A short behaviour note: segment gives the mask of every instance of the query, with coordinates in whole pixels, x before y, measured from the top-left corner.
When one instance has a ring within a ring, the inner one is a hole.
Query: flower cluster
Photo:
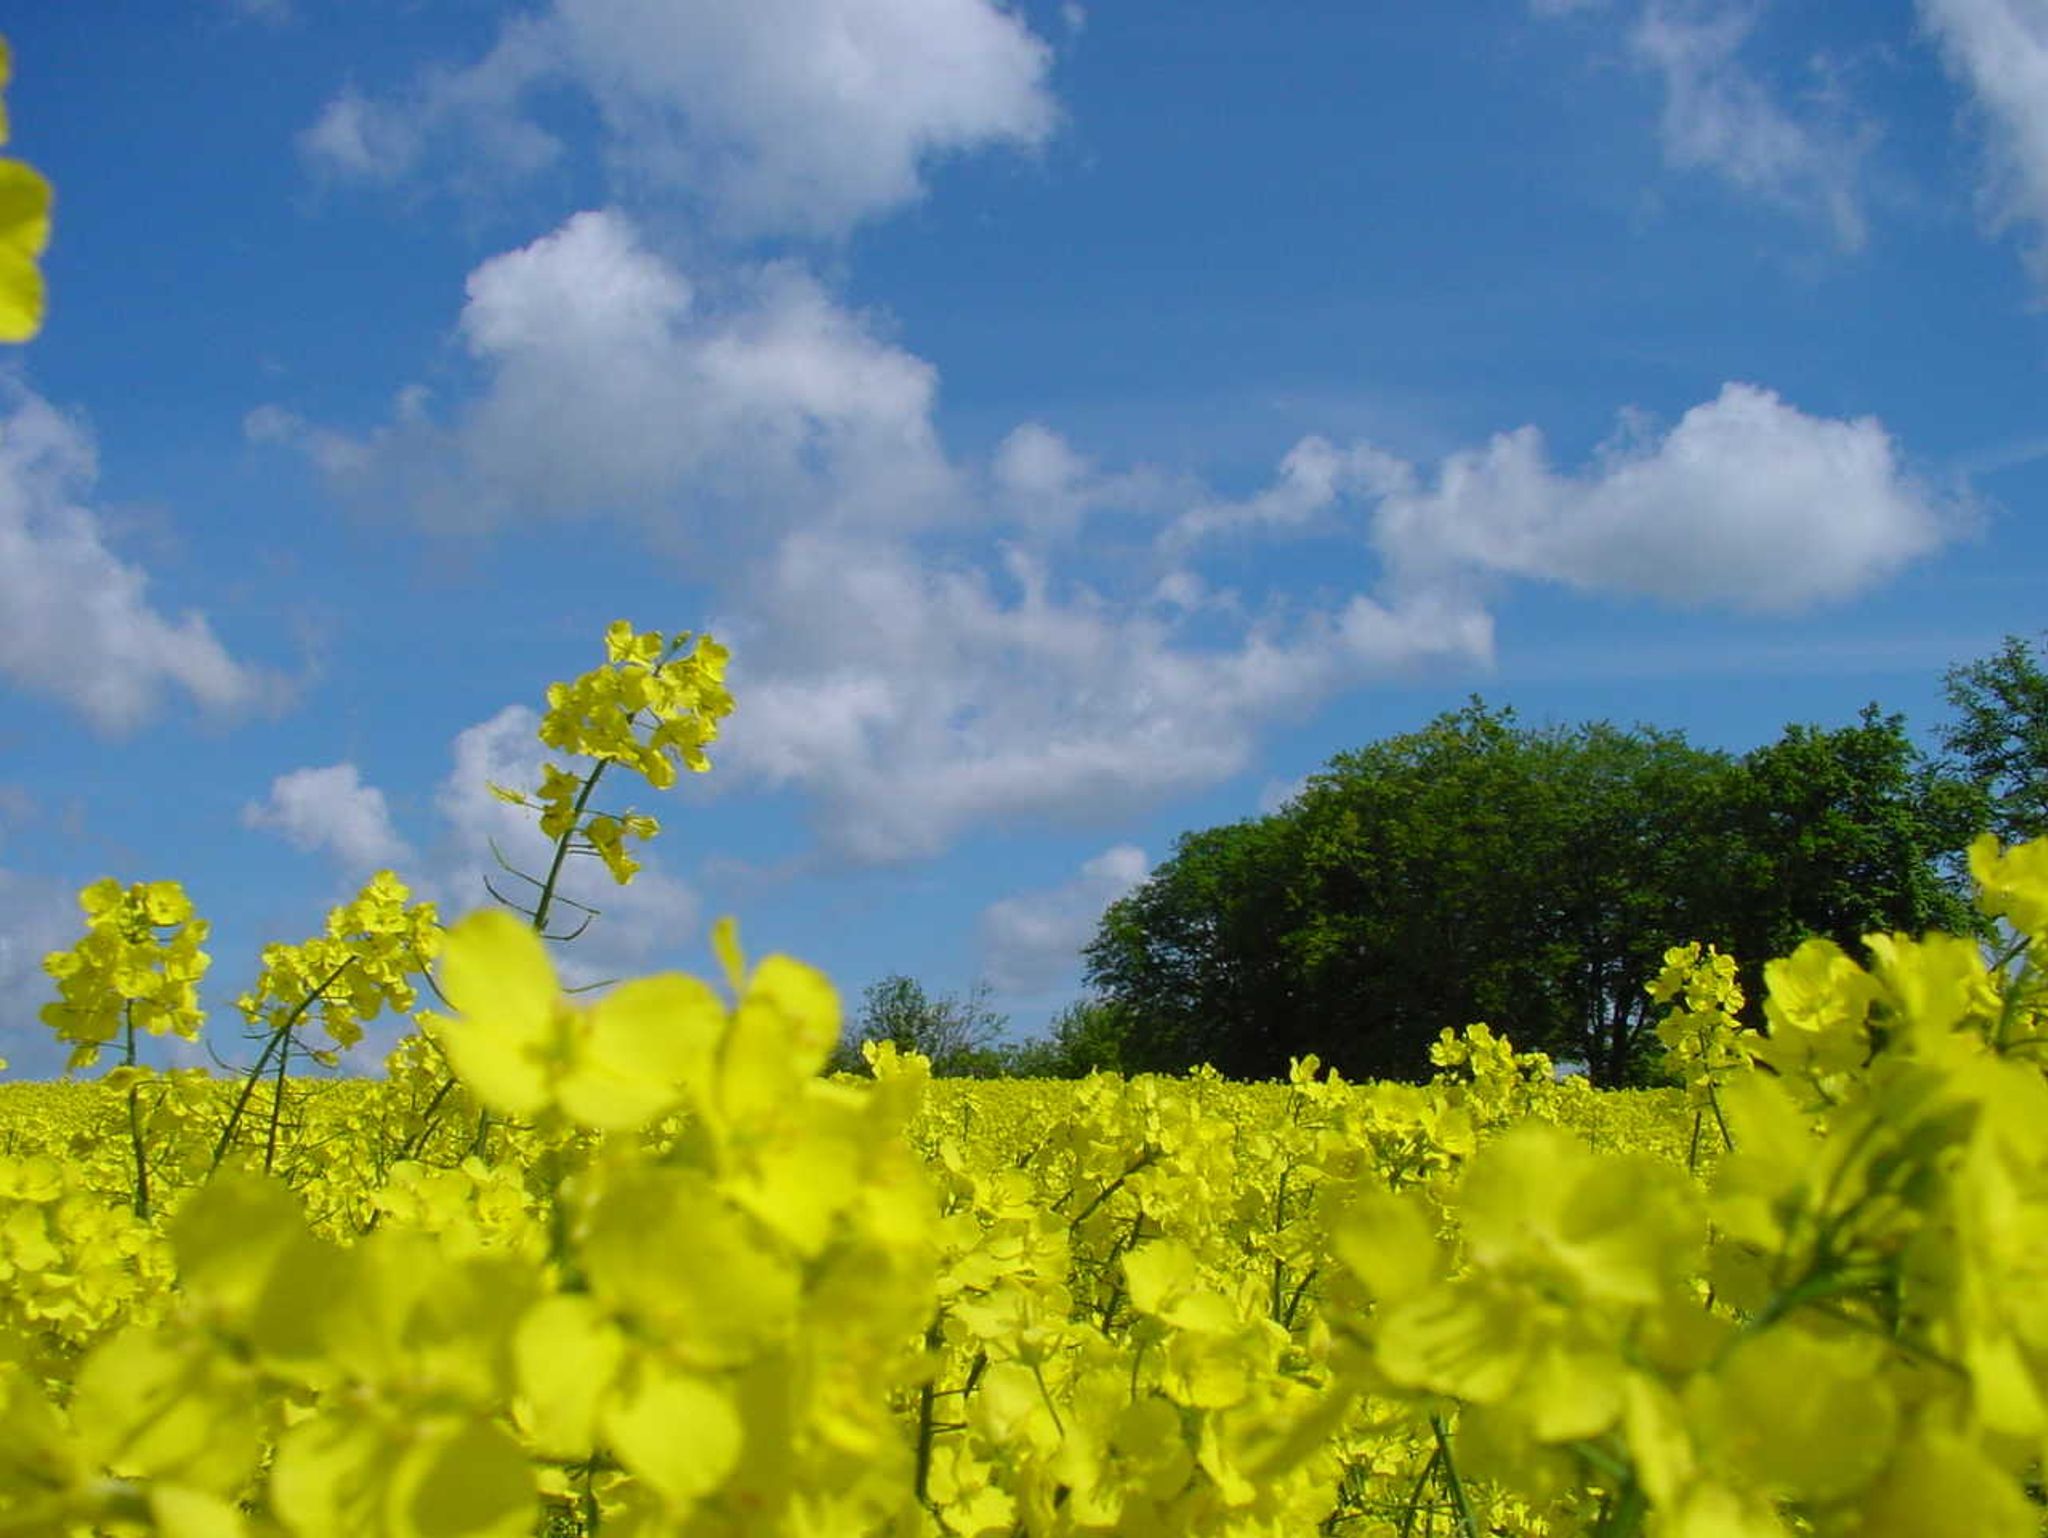
[[[405,907],[409,889],[390,870],[374,874],[354,901],[329,911],[325,934],[297,945],[275,944],[264,947],[262,972],[254,989],[236,1000],[245,1017],[271,1035],[291,1030],[307,1012],[317,1006],[321,1025],[336,1049],[349,1049],[363,1038],[362,1026],[387,1006],[400,1014],[412,1011],[417,997],[409,975],[422,970],[440,950],[442,933],[431,901]],[[332,1048],[312,1053],[322,1063],[334,1067],[339,1055]]]
[[[1656,1032],[1665,1049],[1665,1064],[1684,1084],[1688,1101],[1698,1113],[1711,1107],[1715,1086],[1731,1072],[1749,1067],[1750,1053],[1761,1039],[1740,1024],[1738,1017],[1744,1003],[1734,958],[1694,942],[1665,950],[1662,969],[1646,990],[1653,1001],[1669,1007]]]
[[[1732,964],[1690,946],[1672,951],[1652,993],[1676,1007],[1660,1034],[1721,1126],[1724,1150],[1704,1191],[1673,1167],[1640,1155],[1598,1155],[1559,1130],[1529,1123],[1480,1148],[1454,1190],[1365,1195],[1333,1222],[1339,1374],[1365,1392],[1429,1407],[1440,1437],[1453,1414],[1462,1477],[1498,1482],[1567,1527],[1680,1534],[2035,1534],[2037,1521],[2023,1494],[2048,1432],[2048,1158],[2048,1083],[2033,1056],[2038,979],[2031,965],[2008,978],[1968,939],[1869,935],[1867,968],[1817,940],[1767,969],[1769,1036],[1740,1027]],[[2048,842],[2005,853],[1986,840],[1971,853],[1988,912],[2036,925],[2013,953],[2041,953],[2048,930]]]
[[[87,933],[70,950],[48,952],[42,966],[59,984],[60,1000],[42,1008],[39,1017],[73,1048],[66,1070],[92,1066],[124,1026],[195,1040],[205,1016],[197,1001],[197,982],[211,963],[200,947],[210,928],[205,920],[194,918],[192,905],[177,881],[137,883],[125,889],[108,877],[81,890],[78,900],[87,917]],[[159,928],[171,931],[165,939],[157,938]]]
[[[717,737],[717,722],[732,711],[734,701],[722,684],[729,652],[705,635],[687,656],[672,656],[690,640],[687,631],[665,642],[660,632],[635,633],[627,621],[618,620],[606,632],[608,664],[567,683],[553,682],[547,689],[548,710],[539,729],[540,740],[551,747],[597,759],[599,764],[583,779],[555,765],[545,764],[537,801],[518,791],[491,783],[490,791],[503,801],[539,810],[544,834],[561,842],[574,832],[605,766],[615,762],[637,770],[658,790],[674,785],[677,762],[700,774],[710,767],[703,748]],[[651,838],[660,830],[654,817],[592,813],[580,830],[621,886],[640,868],[624,850],[624,837]],[[649,711],[658,723],[643,741],[634,734],[640,711]]]

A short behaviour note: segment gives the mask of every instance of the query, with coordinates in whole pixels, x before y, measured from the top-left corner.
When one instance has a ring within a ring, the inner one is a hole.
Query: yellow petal
[[[513,1346],[519,1389],[525,1403],[522,1419],[540,1450],[551,1459],[580,1460],[591,1456],[598,1404],[613,1382],[625,1349],[620,1331],[587,1294],[563,1294],[546,1298],[529,1310],[516,1330]]]
[[[542,942],[532,929],[502,910],[486,909],[470,914],[448,932],[444,946],[440,984],[450,1001],[463,1013],[536,1042],[545,1035],[559,996],[558,983]]]
[[[738,1463],[743,1441],[743,1427],[729,1394],[704,1379],[644,1358],[630,1376],[630,1386],[605,1408],[602,1419],[606,1437],[628,1470],[647,1482],[672,1504],[686,1507],[721,1487]]]
[[[527,1538],[535,1530],[538,1514],[534,1477],[529,1461],[511,1437],[494,1425],[473,1422],[455,1425],[439,1434],[414,1438],[391,1472],[383,1532],[391,1538]]]

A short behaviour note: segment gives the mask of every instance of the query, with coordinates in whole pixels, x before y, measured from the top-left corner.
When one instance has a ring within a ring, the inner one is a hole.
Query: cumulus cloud
[[[1862,593],[1961,530],[1964,508],[1938,499],[1903,469],[1896,445],[1877,418],[1815,419],[1754,384],[1730,383],[1659,437],[1639,418],[1629,418],[1586,475],[1560,475],[1550,468],[1536,427],[1496,434],[1487,446],[1446,458],[1431,490],[1386,498],[1374,521],[1374,542],[1407,580],[1426,580],[1447,567],[1481,569],[1684,604],[1719,604],[1760,612],[1788,612]]]
[[[1200,650],[1176,643],[1175,622],[1077,584],[1056,594],[1045,560],[1006,544],[1002,563],[1020,598],[1005,604],[982,569],[937,569],[902,542],[796,533],[747,577],[733,604],[734,688],[747,701],[721,737],[734,776],[766,786],[795,785],[814,794],[818,827],[830,846],[850,860],[878,863],[935,855],[969,825],[1028,817],[1087,827],[1152,806],[1161,796],[1213,784],[1242,771],[1267,725],[1297,719],[1342,690],[1434,661],[1489,658],[1492,626],[1485,612],[1440,590],[1407,596],[1391,607],[1357,595],[1335,613],[1307,612],[1290,626],[1261,618],[1232,647]]]
[[[2034,278],[2048,292],[2048,13],[2030,0],[1919,0],[1922,23],[1935,37],[1948,70],[1969,91],[1987,129],[1991,172],[1983,192],[1995,229],[2022,222],[2035,226],[2036,243],[2027,256]]]
[[[291,698],[283,677],[233,660],[201,614],[189,611],[173,624],[147,602],[148,575],[108,550],[97,517],[82,504],[98,474],[95,453],[87,431],[24,387],[0,386],[12,409],[0,427],[0,676],[78,711],[103,736],[133,734],[155,714],[169,689],[181,689],[208,712],[224,716],[256,708],[280,711]]]
[[[1849,597],[1888,577],[1964,528],[1968,509],[1939,498],[1905,471],[1894,441],[1875,417],[1836,420],[1808,416],[1762,387],[1732,382],[1658,438],[1639,416],[1625,416],[1623,430],[1603,448],[1589,474],[1561,476],[1548,466],[1540,431],[1528,425],[1444,460],[1432,489],[1391,495],[1376,510],[1373,538],[1401,580],[1422,583],[1473,570],[1553,580],[1584,589],[1639,595],[1682,605],[1720,604],[1757,612],[1789,612]]]
[[[1860,249],[1867,235],[1858,190],[1862,161],[1873,139],[1869,125],[1851,122],[1839,102],[1825,102],[1801,116],[1788,111],[1738,55],[1755,28],[1761,7],[1757,0],[1645,0],[1627,34],[1627,49],[1638,64],[1660,75],[1665,94],[1659,132],[1666,159],[1675,168],[1713,172],[1742,192],[1825,217],[1844,249]],[[1552,17],[1605,6],[1585,0],[1530,0],[1534,15]]]
[[[447,134],[482,147],[493,163],[511,172],[536,170],[560,154],[560,144],[525,117],[527,97],[544,85],[575,89],[593,102],[607,130],[610,158],[623,180],[680,190],[703,202],[735,232],[834,235],[921,196],[923,168],[941,157],[999,144],[1039,145],[1053,132],[1058,113],[1047,85],[1052,50],[1017,15],[992,0],[729,0],[680,6],[650,0],[557,0],[546,12],[510,23],[489,55],[470,67],[433,72],[396,97],[377,102],[345,89],[301,139],[312,163],[337,176],[390,182],[419,170],[431,139]]]
[[[245,804],[240,817],[245,826],[277,831],[300,850],[327,850],[348,872],[365,877],[378,869],[403,866],[411,861],[413,852],[392,826],[384,795],[375,787],[362,784],[357,766],[346,762],[326,767],[301,769],[276,777],[265,801]]]
[[[1072,982],[1082,951],[1093,938],[1103,911],[1146,879],[1150,866],[1142,848],[1120,843],[1086,862],[1075,878],[1055,888],[1002,899],[986,907],[977,922],[982,971],[997,994],[1012,998],[1038,998]]]
[[[399,501],[438,532],[478,532],[517,517],[576,517],[599,511],[637,515],[668,549],[730,560],[739,552],[714,546],[725,538],[766,543],[779,518],[904,528],[943,515],[956,485],[931,421],[937,376],[929,364],[885,342],[796,268],[772,264],[753,273],[723,305],[706,304],[686,277],[643,245],[632,223],[616,212],[591,210],[527,246],[490,259],[471,272],[459,330],[486,383],[447,425],[436,420],[424,391],[408,388],[389,423],[361,439],[310,426],[276,405],[258,408],[244,425],[257,440],[296,442],[365,506]]]

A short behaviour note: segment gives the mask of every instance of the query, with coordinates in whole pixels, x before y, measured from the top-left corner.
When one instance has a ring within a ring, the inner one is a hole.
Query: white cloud
[[[327,849],[349,873],[365,878],[380,868],[403,866],[413,860],[412,852],[392,826],[384,796],[376,788],[362,784],[357,766],[347,762],[331,766],[296,770],[275,778],[265,802],[245,804],[241,816],[244,826],[277,831],[301,850]]]
[[[290,698],[288,683],[277,675],[234,661],[214,636],[204,616],[189,611],[174,624],[149,607],[145,571],[120,560],[106,547],[96,516],[80,503],[98,474],[94,450],[86,430],[19,385],[5,385],[14,409],[0,426],[0,676],[75,709],[104,736],[132,734],[150,719],[171,687],[181,688],[207,711],[226,715],[254,708],[281,710]]]
[[[1279,481],[1245,501],[1208,503],[1178,517],[1162,538],[1162,549],[1178,552],[1205,538],[1228,533],[1261,533],[1310,527],[1316,515],[1333,509],[1342,496],[1356,494],[1379,497],[1407,490],[1413,474],[1408,466],[1386,453],[1364,442],[1342,451],[1317,435],[1301,439],[1281,462]]]
[[[1069,541],[1089,516],[1108,510],[1146,513],[1164,509],[1179,488],[1156,470],[1145,467],[1114,473],[1103,472],[1058,433],[1037,422],[1025,422],[1000,442],[989,465],[992,514],[1033,543]]]
[[[998,445],[990,470],[999,501],[1016,523],[1057,536],[1072,535],[1089,507],[1090,464],[1058,434],[1040,424],[1028,422],[1015,429]]]
[[[1626,39],[1635,61],[1660,74],[1665,93],[1659,133],[1667,162],[1679,169],[1712,171],[1743,192],[1825,217],[1844,249],[1860,249],[1867,235],[1856,184],[1873,132],[1868,124],[1850,125],[1838,101],[1799,117],[1788,111],[1738,56],[1755,27],[1763,0],[1645,0]],[[1532,13],[1545,18],[1605,7],[1600,0],[1531,0]]]
[[[375,103],[345,89],[301,140],[311,161],[336,175],[390,181],[419,168],[429,136],[451,131],[482,147],[492,163],[515,172],[535,170],[559,154],[558,143],[522,116],[525,95],[543,84],[568,83],[593,100],[607,128],[611,159],[623,180],[676,188],[704,201],[735,232],[835,235],[921,196],[923,167],[935,159],[996,144],[1037,145],[1053,132],[1058,111],[1046,85],[1052,51],[1014,13],[989,0],[720,0],[683,6],[656,0],[558,0],[544,15],[511,22],[490,55],[471,68],[435,72],[390,103]]]
[[[726,732],[728,781],[811,790],[827,846],[839,858],[881,862],[935,854],[968,826],[1012,816],[1095,822],[1240,773],[1267,722],[1298,718],[1340,690],[1432,660],[1486,658],[1492,631],[1483,611],[1432,593],[1387,608],[1361,595],[1335,611],[1253,624],[1237,645],[1204,652],[1173,644],[1171,629],[1196,614],[1242,619],[1242,603],[1138,547],[1153,598],[1118,602],[1081,587],[1055,599],[1043,543],[1100,508],[1162,506],[1171,488],[1149,472],[1102,473],[1048,430],[1027,423],[995,455],[986,498],[945,460],[931,419],[937,379],[929,364],[882,342],[795,269],[770,267],[715,303],[641,243],[623,216],[594,211],[472,273],[460,333],[488,375],[480,395],[438,426],[421,392],[404,391],[390,424],[361,440],[312,427],[278,406],[258,408],[244,424],[252,440],[298,442],[363,502],[402,501],[430,528],[479,528],[517,516],[636,515],[652,544],[733,576],[729,597],[742,619],[712,628],[735,649],[735,682],[747,706]],[[941,568],[912,543],[915,535],[981,533],[993,513],[1024,535],[1001,549],[1001,572]],[[1000,576],[1021,596],[1007,603],[990,588]]]
[[[43,959],[50,951],[70,948],[85,934],[85,920],[74,889],[55,879],[0,868],[0,1056],[9,1062],[9,1079],[54,1076],[61,1072],[69,1052],[40,1019],[40,1010],[59,997],[55,980],[43,969]]]
[[[1450,455],[1431,490],[1388,497],[1375,516],[1374,539],[1402,581],[1426,584],[1463,571],[1492,571],[1689,605],[1718,604],[1759,612],[1788,612],[1848,597],[1879,582],[1961,530],[1967,509],[1943,503],[1902,469],[1894,442],[1875,417],[1835,420],[1808,416],[1759,386],[1730,382],[1712,402],[1694,407],[1661,439],[1631,415],[1587,476],[1560,476],[1547,465],[1540,432],[1533,425],[1495,436],[1485,448]]]
[[[481,264],[469,277],[460,331],[488,382],[448,427],[433,421],[423,390],[408,389],[388,425],[361,439],[309,427],[278,407],[260,407],[245,424],[253,438],[296,440],[365,505],[408,504],[424,525],[445,532],[476,532],[518,516],[576,517],[601,512],[636,514],[668,549],[731,560],[745,542],[763,548],[780,519],[906,528],[942,515],[956,487],[931,421],[937,376],[929,364],[876,338],[861,318],[836,306],[807,274],[780,264],[750,274],[721,308],[703,304],[688,279],[642,245],[632,224],[614,211],[580,213],[545,238]]]
[[[553,29],[526,17],[509,21],[488,55],[464,70],[433,70],[394,100],[377,101],[350,84],[342,88],[298,139],[299,151],[318,172],[340,179],[393,184],[418,172],[435,135],[456,135],[478,156],[484,171],[517,176],[530,175],[555,163],[564,151],[558,139],[519,115],[524,94],[548,79],[558,67]],[[473,181],[474,170],[452,177],[460,185]]]
[[[2033,224],[2038,241],[2027,257],[2035,279],[2048,292],[2048,12],[2035,0],[1919,0],[1923,24],[1936,35],[1947,69],[1970,90],[1988,128],[1992,173],[1984,192],[1996,229],[2021,221]]]
[[[980,968],[997,994],[1012,998],[1038,998],[1070,983],[1078,970],[1081,953],[1093,937],[1105,909],[1144,880],[1150,867],[1142,848],[1120,843],[1085,863],[1078,876],[1059,887],[998,900],[985,908],[979,919]]]
[[[417,119],[410,114],[376,107],[351,87],[330,100],[317,120],[299,136],[302,151],[318,164],[341,176],[390,182],[409,172],[419,156],[421,141]]]
[[[1489,616],[1441,591],[1409,596],[1391,608],[1359,595],[1337,613],[1306,613],[1284,637],[1274,624],[1256,622],[1233,648],[1200,651],[1174,646],[1169,622],[1076,585],[1070,597],[1055,597],[1044,561],[1008,544],[1002,558],[1021,598],[1007,606],[992,593],[986,571],[936,569],[901,543],[804,533],[788,536],[774,558],[749,573],[731,624],[734,692],[746,702],[724,729],[725,764],[739,782],[800,786],[816,796],[818,824],[828,844],[848,859],[878,863],[935,855],[967,826],[1023,817],[1090,826],[1153,806],[1162,796],[1214,784],[1242,771],[1266,725],[1300,717],[1342,690],[1437,659],[1484,660],[1491,652]]]

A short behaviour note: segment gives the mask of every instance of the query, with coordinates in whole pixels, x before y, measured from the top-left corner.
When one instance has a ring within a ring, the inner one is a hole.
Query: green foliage
[[[2009,635],[1996,655],[1950,669],[1945,676],[1945,696],[1957,715],[1941,732],[1947,768],[1984,800],[1977,821],[2011,843],[2048,834],[2048,677],[2021,638]]]
[[[1739,958],[1744,992],[1761,997],[1763,959],[1788,953],[1807,938],[1823,937],[1852,952],[1873,931],[1982,933],[1984,926],[1965,895],[1962,853],[1982,825],[1983,801],[1967,786],[1924,759],[1906,734],[1903,715],[1883,715],[1875,703],[1866,706],[1856,725],[1834,729],[1789,725],[1779,740],[1745,755],[1725,809],[1728,840],[1725,948]]]
[[[937,1076],[992,1078],[1006,1073],[1005,1059],[996,1042],[1007,1017],[986,1008],[987,984],[978,985],[972,998],[964,1002],[951,996],[930,1000],[919,982],[905,975],[894,973],[864,990],[862,1014],[853,1028],[836,1046],[825,1071],[863,1074],[866,1070],[861,1051],[862,1042],[892,1043],[899,1053],[919,1053],[930,1060],[932,1073]]]
[[[1133,892],[1110,906],[1088,951],[1090,984],[1105,993],[1120,1011],[1119,1063],[1128,1073],[1176,1072],[1207,1061],[1228,1076],[1256,1078],[1299,1046],[1297,970],[1280,945],[1296,906],[1288,887],[1301,857],[1294,823],[1284,817],[1183,835],[1176,856]]]
[[[1123,1047],[1128,1025],[1116,1004],[1101,1000],[1081,1000],[1071,1005],[1054,1020],[1048,1036],[999,1048],[1005,1077],[1047,1079],[1080,1079],[1098,1071],[1117,1073],[1124,1072]]]
[[[1670,946],[1697,940],[1748,961],[1744,985],[1760,993],[1759,962],[1818,934],[1852,946],[1868,931],[1970,930],[1974,921],[1942,863],[1954,866],[1973,827],[1971,794],[1918,755],[1898,718],[1867,709],[1855,727],[1796,726],[1744,758],[1690,746],[1681,734],[1601,723],[1533,730],[1476,699],[1422,729],[1337,756],[1294,803],[1273,816],[1188,835],[1142,886],[1110,907],[1087,953],[1090,983],[1123,1009],[1122,1063],[1132,1071],[1181,1072],[1205,1060],[1234,1078],[1277,1077],[1290,1057],[1314,1053],[1359,1077],[1422,1079],[1440,1031],[1482,1021],[1535,1048],[1584,1063],[1600,1085],[1652,1082],[1659,1071],[1646,989]]]

